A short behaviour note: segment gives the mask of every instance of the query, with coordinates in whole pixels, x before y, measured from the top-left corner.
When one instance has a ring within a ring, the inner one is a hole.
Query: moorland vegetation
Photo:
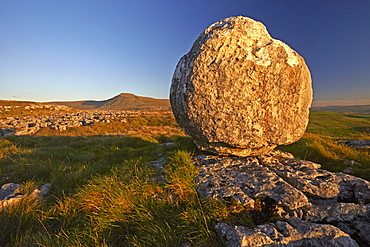
[[[159,114],[128,117],[126,123],[120,122],[102,123],[68,129],[62,132],[45,128],[30,136],[9,136],[0,139],[0,185],[11,182],[21,184],[19,193],[26,194],[46,183],[52,183],[51,192],[41,201],[25,195],[20,202],[0,212],[0,246],[182,246],[186,244],[193,246],[222,246],[213,228],[216,221],[231,222],[251,227],[271,220],[271,215],[265,215],[260,204],[253,208],[247,208],[232,201],[203,200],[198,197],[194,178],[198,172],[191,162],[191,156],[198,153],[191,138],[185,135],[172,116],[173,115]],[[344,139],[370,139],[370,116],[362,115],[350,115],[328,112],[312,112],[306,134],[296,143],[278,148],[292,153],[296,158],[314,161],[321,164],[323,168],[332,171],[342,171],[348,167],[346,160],[356,161],[353,166],[352,174],[370,180],[370,153],[368,149],[355,150],[335,142]],[[166,162],[159,169],[151,163],[165,158]]]

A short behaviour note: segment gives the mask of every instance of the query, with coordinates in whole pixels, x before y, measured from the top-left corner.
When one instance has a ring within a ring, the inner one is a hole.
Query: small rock
[[[353,172],[353,167],[349,167],[345,169],[344,168],[343,173],[349,174],[352,174]]]
[[[177,143],[174,143],[171,142],[167,143],[159,144],[162,146],[170,147],[174,147],[177,146]]]
[[[166,161],[165,157],[160,157],[160,158],[154,161],[150,161],[150,165],[151,164],[156,168],[162,171],[163,171],[164,167],[163,169],[163,165],[164,165]]]
[[[362,148],[366,149],[370,148],[370,140],[343,140],[335,143],[339,145],[344,145],[348,147],[353,148],[359,149]]]
[[[347,159],[343,159],[343,164],[348,165],[352,167],[356,166],[358,167],[362,167],[362,164],[358,162],[357,162],[354,160]]]
[[[44,195],[48,194],[50,191],[51,187],[51,183],[46,183],[48,184],[45,184],[41,186],[37,189],[33,190],[30,195],[31,196],[36,198],[37,199],[42,199]]]
[[[10,128],[6,128],[4,129],[0,128],[0,137],[4,136],[4,137],[6,136],[15,135],[16,131],[16,130]]]
[[[50,192],[51,184],[49,183],[41,186],[37,189],[33,190],[30,194],[31,195],[24,195],[17,193],[17,192],[19,188],[19,184],[12,183],[8,183],[3,185],[0,190],[0,212],[7,209],[7,208],[16,204],[25,196],[30,196],[38,200],[42,199],[44,195],[45,195]]]
[[[0,190],[0,200],[6,200],[14,196],[16,190],[17,191],[19,188],[19,184],[11,183],[7,183],[2,186]]]

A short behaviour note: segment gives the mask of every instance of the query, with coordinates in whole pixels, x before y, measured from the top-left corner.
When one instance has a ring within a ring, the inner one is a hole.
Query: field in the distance
[[[0,185],[11,182],[21,184],[20,193],[25,194],[45,183],[52,183],[51,191],[43,201],[37,201],[29,197],[24,197],[20,203],[0,212],[0,246],[182,246],[187,243],[193,246],[222,246],[217,237],[213,227],[216,221],[229,222],[250,227],[270,221],[273,216],[264,213],[258,208],[247,208],[230,201],[201,200],[197,195],[194,179],[196,170],[190,161],[191,155],[197,152],[191,138],[185,135],[171,114],[144,115],[128,117],[125,123],[116,121],[72,128],[62,131],[45,128],[30,136],[11,136],[0,139]],[[334,171],[342,171],[348,167],[348,160],[356,160],[352,174],[370,180],[370,155],[368,150],[355,150],[334,143],[342,139],[370,139],[370,116],[348,115],[326,112],[312,112],[307,132],[302,139],[292,145],[278,147],[292,153],[298,158],[310,160],[322,164],[323,168]],[[157,169],[151,162],[163,158],[167,160],[162,169]]]
[[[370,180],[370,149],[354,149],[341,145],[336,144],[338,141],[347,139],[352,140],[370,140],[370,115],[351,115],[329,112],[311,112],[310,119],[306,132],[302,138],[295,143],[285,146],[279,146],[279,149],[290,152],[297,158],[312,161],[321,164],[323,168],[332,171],[341,171],[351,167],[352,173],[350,174]],[[351,161],[356,161],[355,163]]]

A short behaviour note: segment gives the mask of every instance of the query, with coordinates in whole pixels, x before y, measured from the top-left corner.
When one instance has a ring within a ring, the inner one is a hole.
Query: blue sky
[[[264,23],[272,36],[285,42],[305,58],[312,75],[315,101],[347,102],[370,102],[370,14],[370,1],[366,0],[345,1],[339,0],[226,0],[100,0],[0,0],[0,99],[42,101],[91,99],[100,100],[110,98],[122,92],[128,92],[158,98],[167,98],[174,68],[182,55],[186,54],[199,34],[212,23],[230,16],[244,15]]]

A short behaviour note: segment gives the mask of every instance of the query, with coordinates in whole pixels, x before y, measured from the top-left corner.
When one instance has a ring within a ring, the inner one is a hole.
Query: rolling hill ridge
[[[311,111],[326,111],[339,113],[348,114],[353,114],[370,115],[370,105],[354,105],[350,106],[333,106],[317,107],[313,107],[312,106]]]
[[[76,101],[54,102],[47,102],[51,104],[63,105],[77,109],[84,110],[170,110],[170,103],[168,99],[158,99],[147,97],[138,96],[130,93],[122,93],[110,99],[99,101],[90,100],[80,101]]]

